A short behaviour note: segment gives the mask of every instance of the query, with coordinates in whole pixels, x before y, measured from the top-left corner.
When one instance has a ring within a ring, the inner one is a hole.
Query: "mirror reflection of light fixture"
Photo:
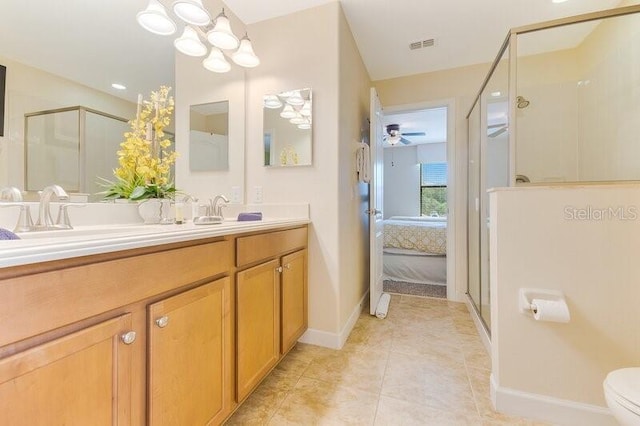
[[[291,119],[297,116],[296,112],[291,105],[287,104],[283,109],[280,114],[281,117],[287,119]]]
[[[150,0],[147,8],[136,15],[137,22],[145,29],[155,34],[162,35],[171,35],[176,31],[177,27],[175,23],[168,15],[163,5],[157,0]]]
[[[202,0],[176,0],[173,4],[173,11],[181,20],[196,27],[186,26],[182,36],[174,41],[174,46],[182,53],[192,56],[205,56],[207,48],[200,38],[207,40],[213,46],[209,57],[202,62],[206,69],[216,72],[226,72],[230,70],[229,62],[224,58],[225,54],[222,50],[236,50],[230,55],[234,62],[240,66],[250,68],[260,64],[260,60],[255,54],[251,41],[246,34],[240,41],[231,30],[230,20],[225,16],[224,7],[212,24],[209,12],[203,7]],[[168,15],[163,5],[157,0],[149,0],[147,8],[136,15],[136,19],[141,26],[150,32],[161,35],[172,35],[177,29],[176,23]]]
[[[304,130],[308,130],[311,129],[311,123],[307,121],[304,121],[306,122],[297,125],[298,129]]]
[[[301,113],[297,113],[295,117],[294,117],[289,120],[291,124],[299,125],[307,122],[306,118],[302,117],[303,116],[299,114]]]
[[[194,28],[186,25],[182,36],[174,41],[174,45],[178,51],[190,56],[200,57],[207,55],[207,48],[200,40]]]
[[[303,107],[299,110],[300,114],[306,117],[312,116],[311,115],[311,105],[309,100],[306,100],[304,103]]]
[[[266,108],[276,109],[282,107],[282,103],[278,97],[279,96],[273,95],[266,95],[264,98],[264,104]]]
[[[293,94],[286,99],[286,102],[291,105],[296,106],[304,105],[305,101],[302,97],[300,92],[301,91],[297,90],[293,92]]]
[[[173,11],[179,18],[188,23],[193,25],[202,26],[207,25],[211,22],[211,18],[208,12],[203,6],[201,0],[178,0],[173,3]]]
[[[224,73],[230,71],[231,65],[227,61],[222,52],[216,47],[212,47],[211,51],[208,57],[203,60],[203,66],[207,69],[213,72],[220,73]]]

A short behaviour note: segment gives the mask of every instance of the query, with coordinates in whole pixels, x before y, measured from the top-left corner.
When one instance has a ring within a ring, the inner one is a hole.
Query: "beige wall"
[[[339,177],[338,186],[339,226],[338,230],[340,257],[340,330],[346,332],[345,327],[352,326],[354,309],[369,289],[369,217],[365,212],[368,208],[368,185],[357,181],[355,169],[355,157],[358,143],[364,135],[368,135],[368,124],[371,82],[343,12],[339,10],[338,20],[339,38],[339,99],[337,119],[339,123],[338,142],[338,169]]]
[[[455,193],[454,207],[456,211],[455,226],[455,233],[456,251],[453,258],[455,263],[455,284],[456,294],[448,297],[463,300],[466,289],[466,249],[467,169],[467,128],[466,117],[485,77],[491,64],[477,65],[398,78],[372,82],[378,91],[381,102],[384,108],[428,102],[435,102],[452,99],[455,112],[455,137],[453,149],[456,154],[455,162],[452,166],[455,170]]]
[[[360,286],[361,280],[357,275],[362,268],[356,263],[347,265],[340,260],[345,251],[341,246],[341,213],[357,201],[343,197],[340,181],[341,169],[344,165],[340,157],[344,144],[350,144],[350,139],[342,140],[341,124],[352,120],[341,120],[339,112],[343,109],[340,103],[340,36],[341,9],[338,2],[250,25],[249,30],[262,61],[260,66],[248,71],[247,112],[247,141],[246,164],[248,200],[252,202],[252,191],[255,186],[262,186],[264,203],[309,202],[312,223],[310,235],[309,268],[309,328],[333,341],[342,330],[342,311],[353,310],[352,301],[346,295],[351,294],[350,286]],[[262,100],[264,95],[309,86],[313,91],[313,164],[307,167],[285,168],[267,168],[263,167],[262,127],[263,123]],[[353,280],[345,281],[346,272],[342,268],[356,269]],[[362,248],[350,245],[359,257]],[[351,127],[346,127],[349,138],[353,137]],[[346,254],[352,260],[354,255]]]
[[[505,405],[500,401],[510,390],[552,398],[546,403],[567,406],[562,400],[604,407],[602,383],[607,373],[617,368],[637,366],[640,359],[640,311],[638,307],[640,300],[640,263],[635,260],[640,238],[640,187],[636,185],[609,185],[611,186],[515,188],[499,190],[491,194],[492,225],[491,230],[491,279],[493,379],[498,390],[498,409],[514,410],[515,404]],[[565,294],[571,316],[570,323],[538,322],[518,312],[518,290],[525,287],[559,290]],[[624,208],[627,221],[617,218],[597,220],[597,215],[591,214],[592,220],[572,220],[564,208],[587,209]],[[551,411],[537,413],[516,413],[542,418]],[[583,424],[575,418],[573,424]]]
[[[223,74],[211,72],[202,66],[202,58],[189,57],[176,51],[176,75],[175,106],[176,151],[181,155],[176,163],[176,187],[202,200],[206,200],[220,194],[233,194],[233,187],[240,188],[240,203],[244,203],[245,173],[245,69],[232,63],[231,71]],[[228,153],[229,169],[224,171],[212,171],[190,172],[189,167],[189,134],[190,106],[229,100],[228,123],[229,121],[228,134],[229,148]],[[235,35],[243,34],[246,26],[229,10],[225,9]],[[208,10],[220,10],[224,5],[220,0],[205,0],[203,3]],[[263,56],[262,52],[258,51],[258,56]]]
[[[132,118],[135,114],[135,104],[103,92],[80,85],[72,81],[8,59],[0,57],[0,62],[7,67],[5,122],[5,136],[0,138],[0,187],[9,185],[24,189],[24,114],[26,113],[79,105],[98,110],[124,118]],[[117,153],[113,152],[114,158]]]

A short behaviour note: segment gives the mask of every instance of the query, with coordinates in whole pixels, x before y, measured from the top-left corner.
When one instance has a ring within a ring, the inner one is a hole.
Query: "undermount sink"
[[[99,226],[81,227],[69,229],[24,232],[16,233],[22,240],[37,239],[43,239],[72,237],[97,236],[108,234],[134,234],[156,232],[161,228],[156,226],[142,225],[123,225],[121,226]]]

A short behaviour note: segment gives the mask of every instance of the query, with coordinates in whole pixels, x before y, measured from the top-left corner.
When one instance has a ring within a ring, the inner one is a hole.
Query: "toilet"
[[[640,367],[635,368],[625,368],[613,371],[609,373],[603,383],[605,399],[607,404],[616,420],[623,426],[640,426]]]

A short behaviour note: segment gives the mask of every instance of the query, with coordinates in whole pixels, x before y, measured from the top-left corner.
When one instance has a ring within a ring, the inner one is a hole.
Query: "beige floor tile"
[[[295,386],[299,379],[299,376],[294,376],[284,371],[274,370],[247,399],[228,421],[226,425],[262,425],[266,424],[276,411],[287,395]]]
[[[444,411],[428,407],[422,404],[417,404],[399,400],[391,397],[381,396],[379,401],[374,425],[379,426],[442,426],[462,426],[466,425],[473,426],[480,424],[481,420],[477,414],[473,414],[467,415],[449,411]]]
[[[320,380],[338,385],[371,392],[378,394],[380,391],[387,363],[388,356],[388,352],[372,351],[351,351],[344,350],[328,353],[314,359],[303,375],[305,377]]]
[[[535,426],[544,425],[530,420],[507,416],[494,411],[489,396],[490,357],[483,345],[465,304],[438,299],[392,295],[388,318],[382,320],[370,315],[367,310],[363,311],[345,345],[340,351],[299,343],[260,385],[227,423],[231,425],[331,425],[397,425],[512,425]]]
[[[440,358],[417,355],[409,355],[391,352],[385,375],[381,394],[387,396],[424,405],[433,408],[448,411],[452,411],[467,415],[477,414],[477,411],[465,369],[459,365],[453,365],[449,362],[443,362]]]
[[[340,386],[319,380],[303,377],[285,399],[269,422],[270,425],[371,425],[374,421],[378,398],[377,394]]]

